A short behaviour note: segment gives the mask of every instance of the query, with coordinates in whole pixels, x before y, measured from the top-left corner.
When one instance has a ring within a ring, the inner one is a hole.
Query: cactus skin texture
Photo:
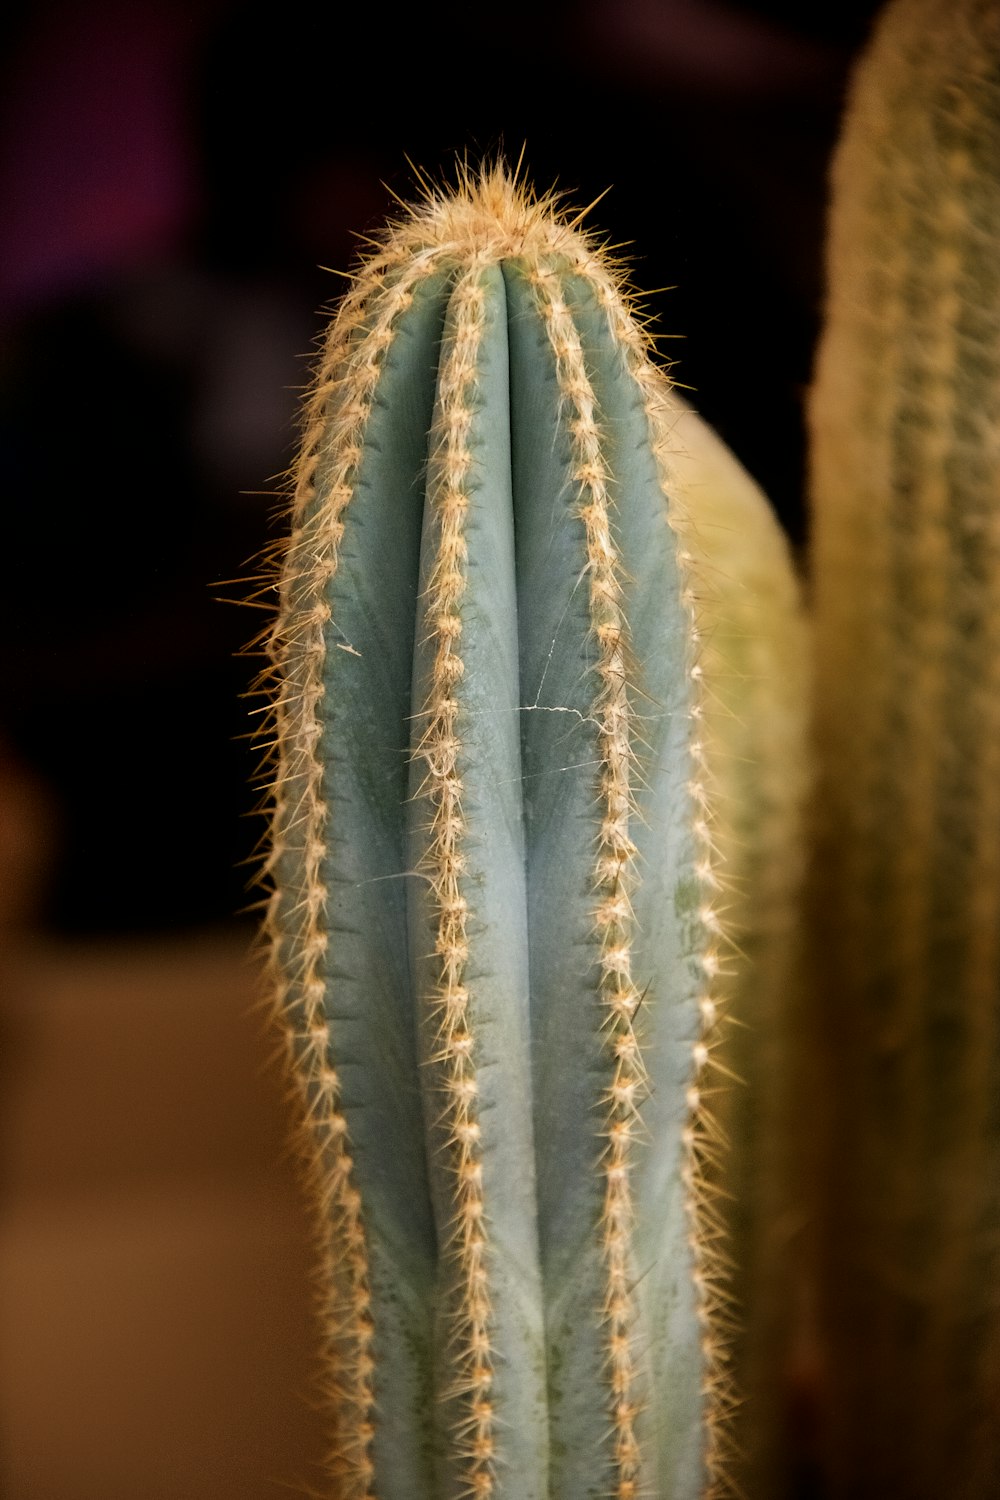
[[[686,1500],[727,1489],[733,1426],[721,1206],[714,1196],[720,1138],[709,1113],[732,946],[725,933],[726,875],[717,855],[728,767],[717,753],[704,644],[730,601],[789,568],[761,499],[732,465],[723,482],[745,492],[746,550],[697,515],[698,480],[672,478],[672,461],[700,430],[654,366],[616,275],[588,237],[496,168],[426,200],[390,231],[356,278],[333,323],[306,416],[273,647],[277,741],[270,929],[304,1123],[303,1142],[320,1232],[333,1493],[344,1500],[544,1500]],[[775,641],[794,613],[784,581],[760,608]],[[758,749],[784,757],[785,735],[766,732]]]
[[[994,0],[906,0],[889,6],[855,78],[845,132],[834,166],[827,322],[812,399],[817,657],[818,852],[815,880],[819,1089],[829,1100],[819,1237],[830,1407],[829,1451],[835,1496],[993,1496],[1000,1487],[1000,526],[1000,9]]]

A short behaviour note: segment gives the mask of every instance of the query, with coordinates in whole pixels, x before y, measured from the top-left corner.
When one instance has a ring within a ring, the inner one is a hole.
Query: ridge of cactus
[[[703,634],[714,627],[711,550],[671,473],[679,411],[635,319],[622,275],[589,235],[499,167],[462,175],[455,193],[434,191],[375,243],[334,318],[305,413],[271,652],[275,749],[268,933],[302,1122],[301,1145],[319,1230],[332,1483],[343,1500],[484,1496],[684,1500],[729,1487],[734,1406],[728,1280],[717,1164],[723,1145],[710,1108],[729,953],[706,711]]]
[[[1000,534],[997,523],[1000,417],[1000,75],[1000,7],[992,0],[897,0],[886,8],[853,82],[843,138],[834,161],[826,322],[811,401],[817,660],[815,744],[819,771],[813,925],[819,1093],[828,1097],[824,1155],[818,1160],[820,1285],[828,1350],[829,1447],[835,1494],[986,1496],[1000,1477],[1000,1320],[997,1315],[998,995],[1000,983],[1000,861],[996,834],[1000,789]]]

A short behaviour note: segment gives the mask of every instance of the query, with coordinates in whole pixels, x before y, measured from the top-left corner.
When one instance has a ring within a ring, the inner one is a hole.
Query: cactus
[[[1000,1277],[1000,534],[997,509],[1000,444],[1000,9],[994,0],[902,0],[889,6],[855,80],[834,174],[827,323],[812,402],[817,657],[816,744],[818,779],[813,968],[817,981],[813,1092],[827,1101],[826,1149],[814,1174],[824,1187],[817,1233],[825,1327],[830,1467],[836,1496],[994,1495],[1000,1476],[1000,1323],[997,1300]]]
[[[794,869],[794,794],[760,789],[798,783],[797,716],[785,682],[801,671],[801,635],[787,555],[758,493],[677,402],[630,310],[621,278],[588,234],[497,168],[428,199],[385,235],[339,307],[308,404],[273,644],[277,741],[269,927],[303,1120],[304,1152],[317,1216],[334,1493],[346,1500],[441,1500],[469,1496],[690,1500],[732,1478],[733,1394],[719,1128],[711,1111],[727,1053],[719,1008],[742,1006],[738,944],[779,948],[788,877],[767,875],[768,859]],[[756,901],[739,881],[748,871],[780,895]],[[742,766],[746,752],[763,763],[754,785]]]
[[[804,1273],[804,1219],[796,1147],[803,1125],[795,1088],[798,1041],[803,1019],[799,990],[801,889],[805,852],[803,817],[808,784],[805,750],[809,693],[808,636],[786,542],[757,489],[716,435],[692,417],[675,428],[682,447],[671,457],[685,512],[697,517],[697,533],[710,541],[701,560],[703,572],[715,578],[711,624],[701,658],[711,690],[704,702],[704,725],[720,812],[713,831],[718,867],[726,885],[725,924],[734,946],[719,986],[720,1009],[728,1022],[718,1040],[712,1114],[724,1145],[712,1177],[724,1215],[731,1309],[728,1355],[739,1399],[730,1470],[736,1493],[756,1498],[778,1493],[789,1464],[788,1397],[796,1337],[808,1291]]]

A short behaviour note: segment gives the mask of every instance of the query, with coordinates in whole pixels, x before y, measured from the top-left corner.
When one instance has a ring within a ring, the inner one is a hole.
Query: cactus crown
[[[369,251],[357,279],[358,289],[388,266],[414,259],[418,269],[442,254],[492,265],[510,257],[562,256],[590,274],[598,274],[629,305],[632,301],[623,266],[583,223],[593,204],[571,217],[561,209],[562,195],[556,190],[540,193],[501,161],[475,171],[466,162],[459,166],[454,187],[437,187],[421,174],[422,200],[403,205],[404,214],[388,223],[380,234],[369,241]]]

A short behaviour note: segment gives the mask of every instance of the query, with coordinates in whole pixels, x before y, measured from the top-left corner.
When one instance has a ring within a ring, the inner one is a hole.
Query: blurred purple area
[[[315,338],[359,240],[413,184],[407,160],[445,177],[456,154],[520,153],[539,187],[556,182],[579,204],[612,187],[593,215],[612,241],[629,243],[637,285],[658,289],[647,302],[678,378],[769,492],[794,540],[801,540],[802,405],[819,311],[825,173],[848,67],[875,10],[871,1],[809,7],[696,0],[513,4],[503,15],[445,3],[392,15],[205,0],[196,8],[169,0],[99,0],[87,5],[42,2],[10,6],[0,24],[0,320],[0,458],[7,501],[7,574],[0,637],[5,685],[0,744],[43,800],[51,858],[33,916],[45,930],[81,935],[174,930],[230,920],[247,901],[256,838],[247,692],[257,663],[236,653],[260,625],[254,611],[222,602],[251,592],[238,582],[273,532],[271,496],[293,454],[295,409]]]
[[[182,103],[185,75],[195,37],[191,23],[181,11],[170,7],[99,4],[51,9],[43,26],[36,21],[22,36],[4,112],[4,132],[0,144],[0,199],[6,206],[0,229],[0,306],[15,313],[86,286],[91,282],[176,253],[195,215],[196,149]]]
[[[644,81],[653,87],[669,87],[697,95],[752,99],[802,96],[811,87],[825,87],[838,70],[838,51],[801,32],[791,30],[762,8],[744,8],[708,0],[632,0],[624,5],[612,0],[592,0],[580,11],[585,20],[585,33],[610,75],[617,68],[630,83]]]

